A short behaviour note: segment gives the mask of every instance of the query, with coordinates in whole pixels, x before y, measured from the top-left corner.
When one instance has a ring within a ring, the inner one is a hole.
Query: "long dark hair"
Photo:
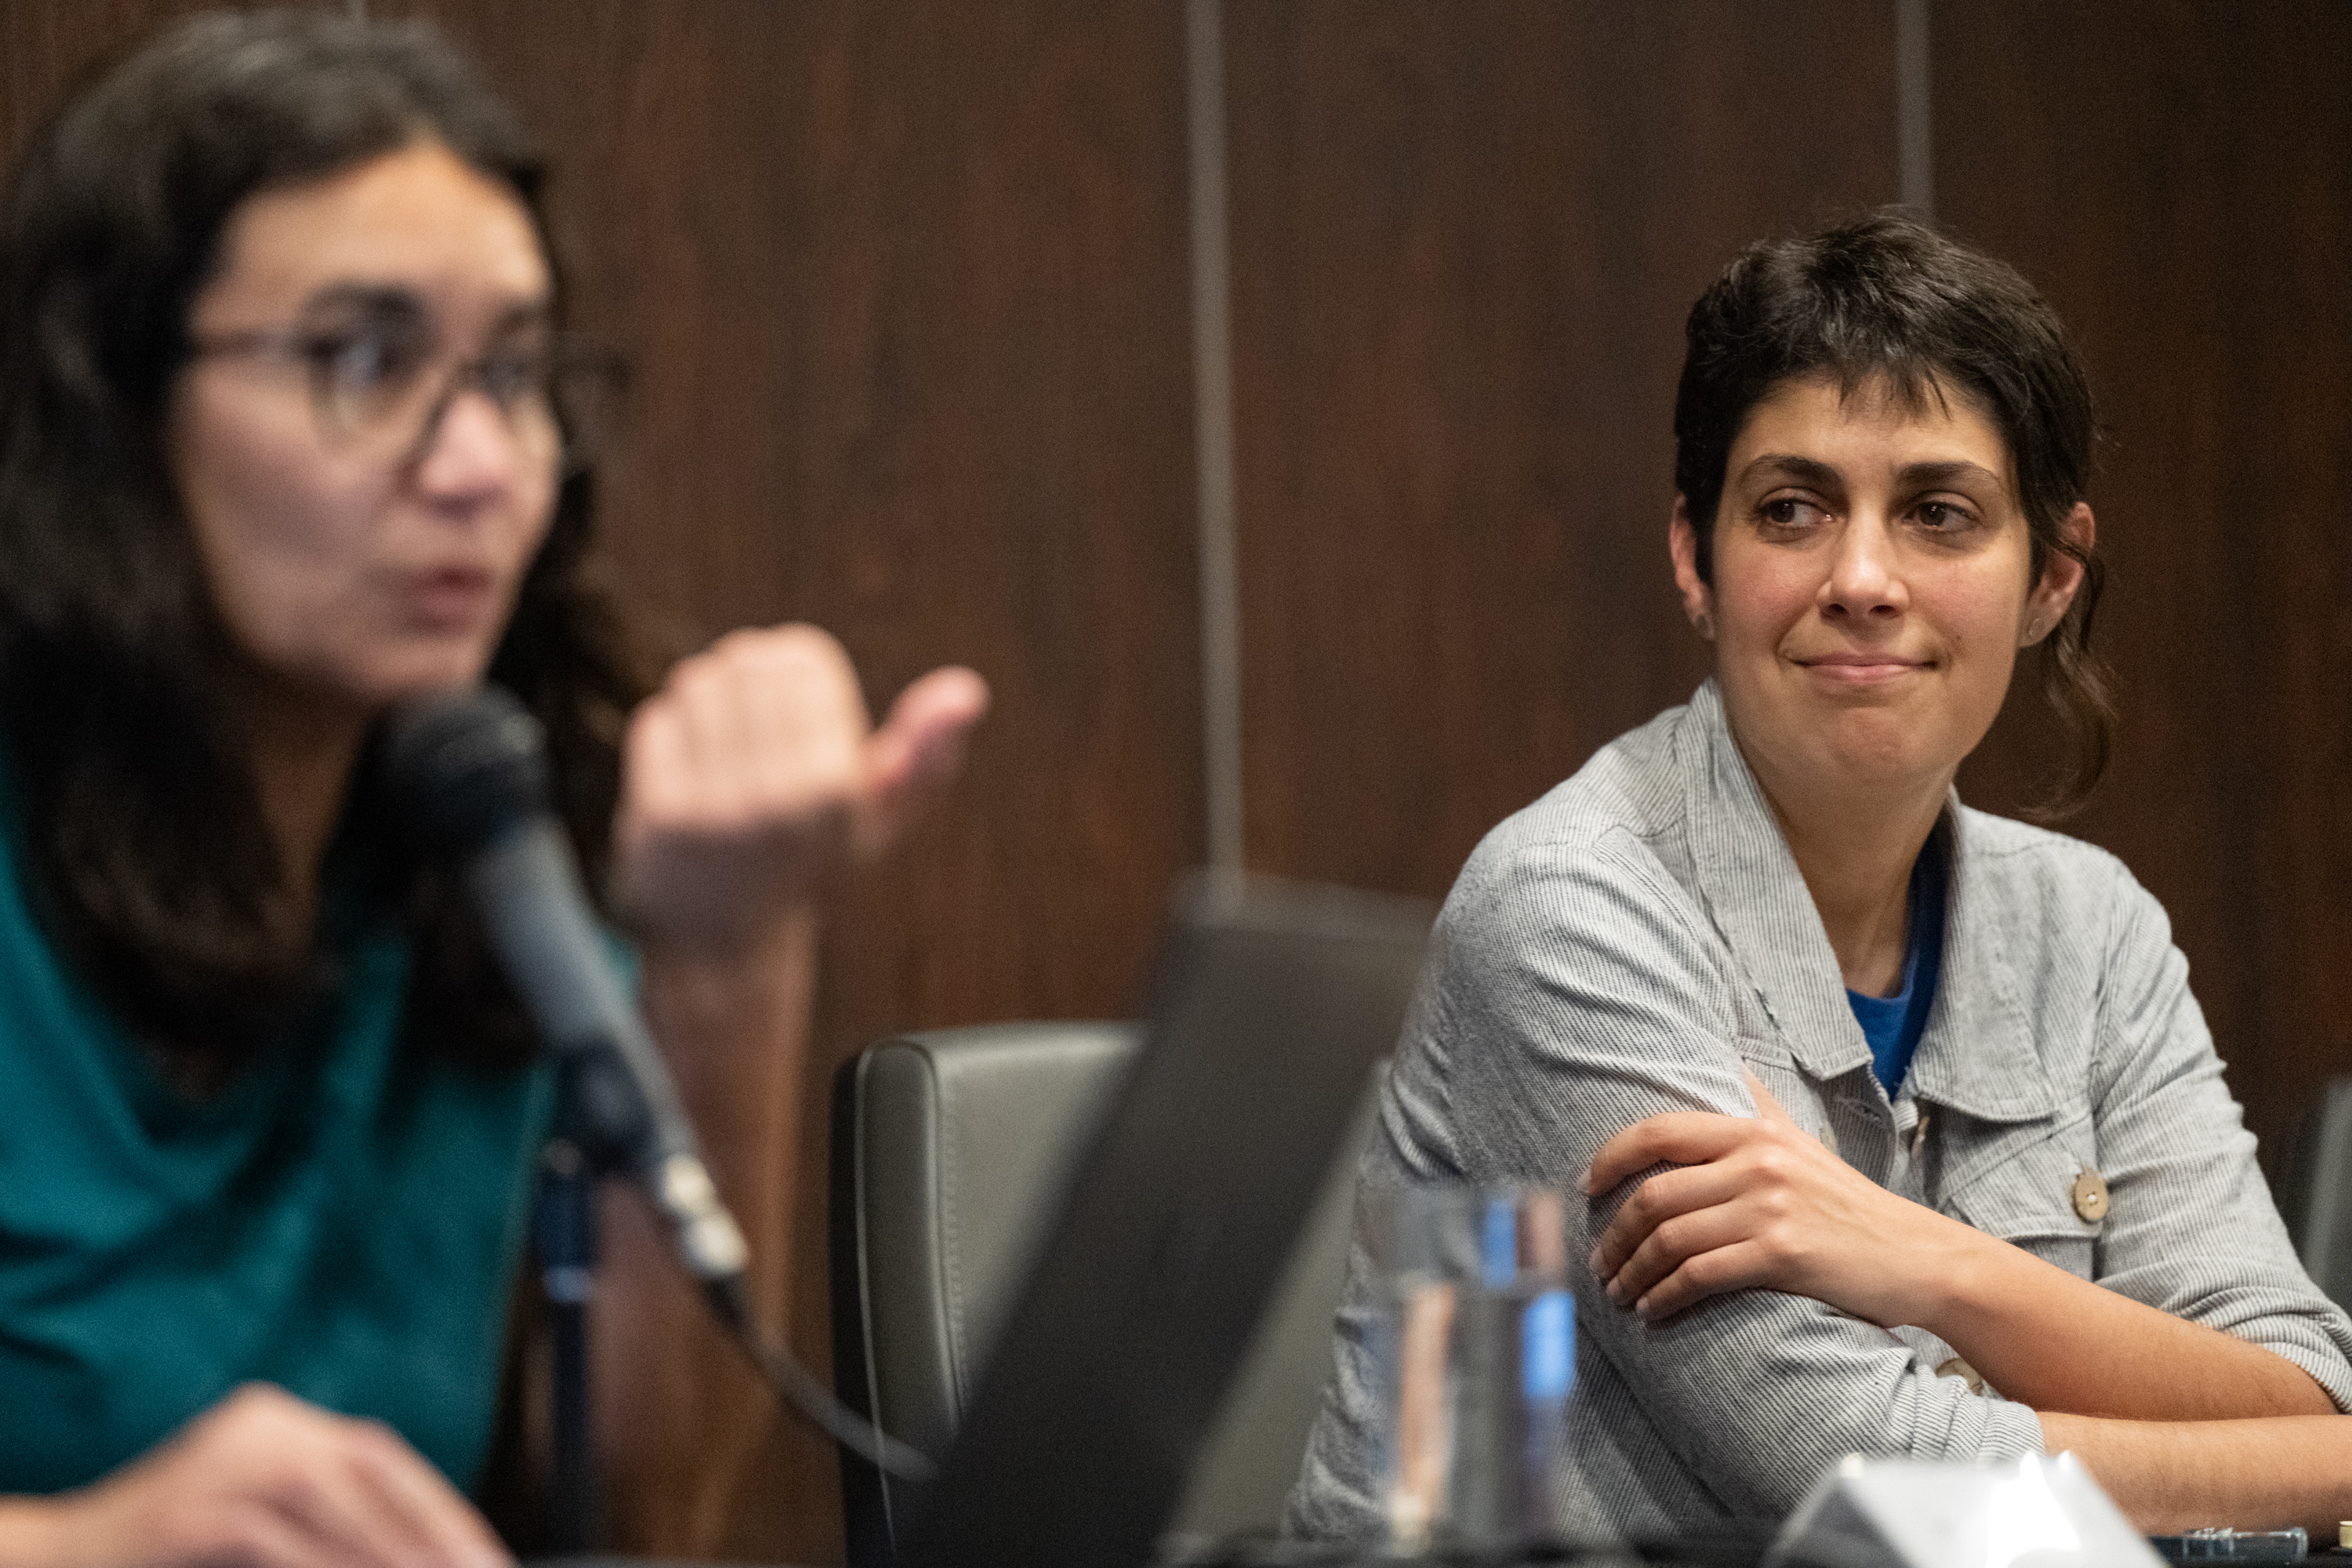
[[[296,909],[224,697],[230,639],[208,593],[165,454],[166,404],[189,354],[189,307],[213,271],[230,216],[257,191],[320,179],[421,141],[434,141],[515,195],[546,245],[541,163],[512,116],[450,46],[422,23],[365,23],[311,12],[203,16],[176,26],[91,79],[35,137],[11,181],[0,233],[0,713],[21,854],[37,917],[103,1000],[142,1039],[220,1069],[264,1044],[333,976],[334,952]],[[591,529],[591,477],[565,479],[546,542],[527,574],[491,668],[548,726],[561,812],[592,871],[604,862],[617,786],[618,739],[627,709],[642,692],[611,608],[582,575]],[[473,1059],[512,1060],[530,1038],[468,913],[437,872],[408,854],[362,766],[331,854],[368,868],[373,893],[404,909],[416,946],[406,1026],[413,1037]]]
[[[2042,666],[2044,692],[2073,737],[2075,757],[2053,791],[2028,815],[2047,821],[2072,813],[2088,795],[2105,768],[2117,716],[2108,672],[2091,641],[2105,564],[2063,526],[2088,487],[2097,429],[2087,375],[2057,315],[2024,279],[2007,265],[1960,245],[1900,210],[1887,209],[1849,220],[1803,238],[1759,243],[1744,251],[1695,304],[1686,325],[1687,352],[1675,405],[1675,480],[1697,538],[1697,571],[1710,583],[1712,535],[1730,449],[1750,410],[1780,383],[1825,374],[1847,393],[1881,377],[1896,398],[1916,412],[1953,393],[1971,401],[2001,435],[2011,457],[2032,538],[2031,570],[2037,580],[2053,550],[2081,563],[2085,574],[2070,607],[2047,640]]]

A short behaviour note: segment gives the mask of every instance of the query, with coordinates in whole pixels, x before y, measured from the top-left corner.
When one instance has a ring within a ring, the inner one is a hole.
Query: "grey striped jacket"
[[[1602,749],[1578,774],[1493,831],[1468,861],[1444,908],[1423,992],[1402,1041],[1361,1174],[1367,1186],[1440,1177],[1550,1183],[1570,1194],[1570,1259],[1581,1259],[1614,1207],[1572,1195],[1599,1143],[1636,1121],[1674,1109],[1755,1112],[1740,1074],[1744,1060],[1795,1118],[1874,1180],[2124,1294],[2274,1349],[2352,1405],[2352,1325],[2307,1280],[2277,1216],[2160,908],[2112,856],[2080,842],[1954,805],[1943,819],[1953,866],[1940,987],[1909,1076],[1892,1104],[1876,1080],[1827,937],[1777,826],[1729,733],[1711,680],[1690,701]],[[1578,1384],[1550,1501],[1563,1531],[1645,1533],[1784,1515],[1824,1468],[1849,1451],[1958,1460],[1998,1459],[2041,1447],[2034,1413],[1937,1371],[1951,1352],[1921,1330],[1885,1331],[1801,1297],[1762,1290],[1725,1295],[1657,1325],[1614,1307],[1578,1267]],[[1383,1443],[1371,1343],[1376,1301],[1360,1235],[1335,1342],[1335,1364],[1286,1521],[1294,1534],[1363,1541],[1380,1535]],[[2085,1169],[2104,1173],[2112,1205],[2102,1219],[2077,1214],[2072,1188]]]

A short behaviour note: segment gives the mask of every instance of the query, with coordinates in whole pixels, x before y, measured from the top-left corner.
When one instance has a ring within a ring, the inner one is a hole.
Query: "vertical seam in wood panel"
[[[1897,0],[1895,23],[1897,152],[1901,204],[1931,221],[1935,215],[1929,19],[1930,0]]]
[[[1210,867],[1221,874],[1238,873],[1244,866],[1240,644],[1226,188],[1226,146],[1220,0],[1187,0],[1187,92],[1201,622],[1204,778]]]

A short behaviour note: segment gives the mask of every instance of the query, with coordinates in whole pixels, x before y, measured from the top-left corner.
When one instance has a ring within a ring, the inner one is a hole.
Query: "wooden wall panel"
[[[212,8],[202,0],[22,0],[0,7],[0,151],[11,158],[30,132],[57,105],[70,84],[100,60],[173,18]]]
[[[1690,693],[1708,664],[1675,605],[1664,541],[1672,494],[1671,404],[1688,305],[1739,245],[1895,195],[1893,7],[1879,3],[1423,5],[1409,0],[1329,0],[1286,6],[1227,5],[1248,842],[1258,868],[1379,888],[1441,894],[1485,831],[1578,767],[1595,746]]]
[[[2352,740],[2342,674],[2352,653],[2352,552],[2343,518],[2352,486],[2352,14],[2327,0],[2245,9],[2205,3],[2086,8],[2037,0],[1936,0],[1933,39],[1939,210],[1957,231],[2021,268],[2078,333],[2109,435],[2092,497],[2113,574],[2100,634],[2122,677],[2126,722],[2110,779],[2073,830],[2116,850],[2167,907],[2236,1091],[2273,1163],[2321,1081],[2352,1065]],[[2049,765],[2053,728],[2021,692],[1963,783],[1964,792],[1996,806],[2025,797]]]
[[[825,1086],[835,1062],[894,1028],[1010,1017],[1124,1015],[1135,1005],[1171,876],[1202,856],[1181,5],[1100,6],[1083,0],[374,0],[373,15],[429,14],[479,58],[556,156],[553,207],[580,326],[630,351],[640,370],[630,437],[604,474],[610,566],[683,645],[732,625],[805,617],[842,637],[880,701],[937,663],[967,661],[991,679],[997,701],[953,800],[898,858],[841,900],[824,943],[815,1045],[802,1080],[797,1138],[748,1100],[787,1104],[793,1089],[757,1064],[688,1084],[740,1207],[761,1229],[763,1305],[820,1375],[829,1364],[823,1217]],[[657,1280],[651,1298],[622,1289],[604,1310],[612,1545],[636,1552],[819,1563],[841,1554],[831,1447],[772,1408],[666,1275],[628,1199],[611,1205],[612,1274]],[[0,10],[0,130],[10,148],[81,62],[194,5],[158,0],[14,0]]]

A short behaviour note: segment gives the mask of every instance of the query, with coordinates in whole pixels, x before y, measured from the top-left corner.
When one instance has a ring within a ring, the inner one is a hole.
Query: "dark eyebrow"
[[[1897,479],[1907,489],[1931,489],[1950,487],[1958,481],[1973,478],[1980,478],[1999,487],[2004,486],[2001,478],[1977,463],[1964,459],[1912,463],[1898,470]]]
[[[346,312],[377,320],[400,320],[430,324],[433,313],[415,291],[399,285],[352,283],[337,283],[320,289],[304,303],[303,315]],[[543,297],[516,301],[500,313],[494,326],[495,334],[503,335],[547,325],[553,314],[552,300]]]
[[[2000,487],[2003,482],[1999,475],[1966,458],[1911,463],[1897,470],[1897,479],[1906,489],[1919,489],[1950,486],[1965,479],[1980,478]],[[1836,468],[1819,460],[1792,454],[1769,453],[1758,456],[1742,472],[1743,479],[1763,471],[1777,471],[1795,481],[1825,489],[1840,489],[1844,481]]]
[[[318,290],[304,302],[302,313],[307,316],[328,312],[343,313],[371,317],[423,319],[426,313],[422,300],[412,290],[396,286],[339,282]]]
[[[1752,460],[1742,472],[1743,479],[1766,470],[1776,470],[1799,482],[1826,489],[1842,488],[1843,482],[1841,474],[1832,466],[1815,459],[1791,454],[1766,453]]]
[[[552,323],[554,310],[552,300],[542,298],[536,300],[518,302],[502,312],[497,321],[495,331],[501,334],[549,326]]]

